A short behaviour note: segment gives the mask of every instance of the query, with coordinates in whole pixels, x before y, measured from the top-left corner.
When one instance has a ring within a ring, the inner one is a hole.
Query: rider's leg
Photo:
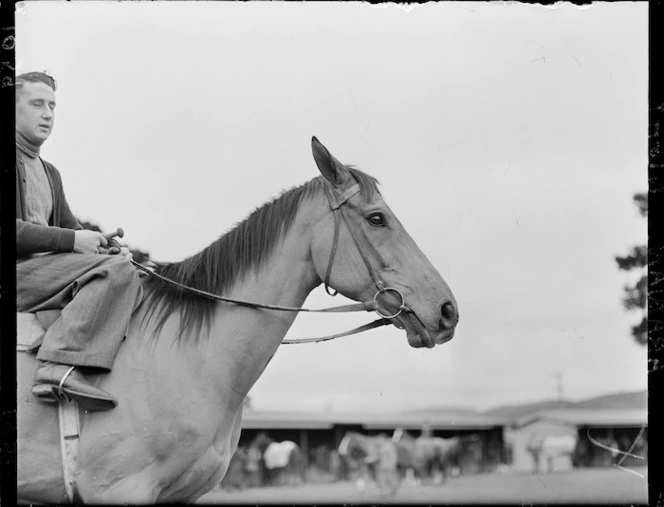
[[[141,290],[138,273],[129,260],[123,257],[95,254],[64,253],[39,256],[17,264],[17,310],[30,312],[53,309],[62,309],[61,315],[48,329],[37,357],[42,363],[36,374],[37,384],[45,388],[38,392],[48,398],[50,393],[55,397],[52,387],[60,383],[63,372],[67,372],[71,366],[93,367],[103,371],[109,371],[127,329],[133,309],[140,300]],[[90,400],[90,409],[112,408],[115,403],[113,398],[102,390],[90,385],[81,372],[73,371],[64,383],[65,393],[69,387],[85,409],[86,402]]]

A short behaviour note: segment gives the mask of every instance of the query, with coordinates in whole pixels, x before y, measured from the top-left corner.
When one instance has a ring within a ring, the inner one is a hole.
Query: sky
[[[309,144],[313,134],[342,162],[355,165],[379,179],[385,200],[455,293],[461,317],[454,340],[431,350],[410,348],[403,331],[390,327],[315,345],[282,346],[249,394],[256,410],[397,411],[455,405],[482,410],[495,406],[558,397],[557,372],[566,400],[647,388],[647,351],[632,340],[629,329],[641,318],[621,308],[622,289],[638,275],[617,270],[614,257],[647,240],[647,225],[631,199],[635,193],[647,191],[647,3],[617,2],[578,7],[562,3],[548,7],[510,3],[439,2],[417,5],[291,2],[32,2],[16,5],[17,73],[46,69],[58,82],[55,128],[41,155],[61,170],[68,202],[79,219],[92,221],[108,231],[123,227],[128,245],[148,251],[156,261],[178,261],[200,251],[270,198],[317,175]],[[286,338],[319,336],[339,332],[372,320],[371,315],[301,315]],[[317,288],[304,305],[317,308],[345,303]]]

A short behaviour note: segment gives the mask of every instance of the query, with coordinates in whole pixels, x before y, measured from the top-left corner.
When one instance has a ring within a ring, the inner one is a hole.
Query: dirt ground
[[[323,484],[306,484],[302,486],[253,488],[236,491],[229,491],[218,488],[203,496],[197,503],[214,505],[229,504],[241,504],[282,503],[286,504],[357,503],[383,504],[387,503],[410,504],[470,504],[477,503],[488,504],[505,503],[514,504],[569,503],[583,504],[588,503],[603,504],[647,504],[647,469],[643,467],[625,471],[614,468],[598,469],[585,469],[543,474],[531,474],[513,473],[465,476],[450,479],[440,486],[416,486],[403,483],[395,495],[381,494],[374,484],[369,484],[364,491],[360,491],[353,482],[342,482]]]

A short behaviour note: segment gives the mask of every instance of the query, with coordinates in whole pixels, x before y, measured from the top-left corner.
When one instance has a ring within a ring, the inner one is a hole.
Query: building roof
[[[435,414],[381,415],[374,415],[363,420],[363,424],[366,429],[384,429],[400,427],[406,430],[418,430],[425,426],[435,430],[465,430],[490,429],[497,426],[504,426],[507,422],[502,419],[476,414],[468,414],[452,413],[450,414],[440,413]]]
[[[647,409],[557,409],[540,411],[521,418],[515,421],[513,427],[520,428],[526,426],[536,421],[542,420],[576,426],[605,427],[639,427],[648,425],[648,416]]]
[[[498,426],[504,426],[507,422],[502,419],[473,414],[454,413],[448,414],[443,413],[431,414],[382,414],[378,413],[364,414],[358,414],[287,412],[268,412],[244,410],[242,427],[248,429],[268,428],[283,429],[329,429],[339,425],[352,425],[361,426],[367,430],[376,430],[401,428],[405,430],[419,430],[426,426],[434,430],[467,430],[488,429]]]
[[[265,428],[278,429],[330,429],[334,426],[328,414],[310,413],[282,412],[268,412],[248,410],[244,409],[242,423],[242,429],[261,429]]]

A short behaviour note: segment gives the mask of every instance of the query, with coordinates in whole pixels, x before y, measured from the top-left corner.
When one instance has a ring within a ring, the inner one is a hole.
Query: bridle
[[[330,293],[329,281],[338,243],[341,217],[343,219],[360,255],[367,269],[375,284],[377,291],[372,301],[373,305],[373,309],[378,315],[384,319],[389,319],[396,318],[403,311],[410,312],[411,310],[405,304],[405,300],[401,292],[397,289],[389,287],[386,288],[384,284],[369,261],[367,255],[363,249],[358,237],[357,232],[350,219],[346,210],[343,206],[350,198],[360,192],[360,188],[359,184],[355,184],[339,195],[335,195],[331,189],[327,189],[328,197],[335,221],[335,226],[334,239],[324,281],[324,286],[326,291],[329,295],[334,296],[339,293],[336,291]],[[396,293],[399,297],[401,301],[397,312],[390,315],[385,315],[380,312],[377,299],[379,295],[384,294],[389,291]]]
[[[314,343],[333,339],[358,333],[382,326],[391,324],[390,319],[394,319],[403,312],[413,312],[406,304],[401,292],[397,288],[386,287],[374,269],[361,245],[356,231],[344,207],[350,198],[360,192],[360,187],[357,183],[342,193],[336,194],[328,187],[327,196],[334,216],[335,224],[334,237],[324,281],[325,291],[331,296],[335,296],[338,292],[330,292],[329,281],[338,245],[341,219],[343,218],[358,251],[378,291],[371,300],[359,303],[320,309],[313,309],[282,306],[244,301],[215,294],[185,285],[165,277],[145,266],[133,260],[130,261],[142,271],[156,278],[189,292],[211,299],[235,304],[240,306],[280,311],[299,312],[335,312],[333,313],[364,311],[374,311],[381,317],[374,321],[342,333],[316,338],[309,338],[289,340],[282,340],[282,344]],[[389,292],[394,292],[401,300],[398,311],[392,314],[384,314],[380,312],[378,298]]]

